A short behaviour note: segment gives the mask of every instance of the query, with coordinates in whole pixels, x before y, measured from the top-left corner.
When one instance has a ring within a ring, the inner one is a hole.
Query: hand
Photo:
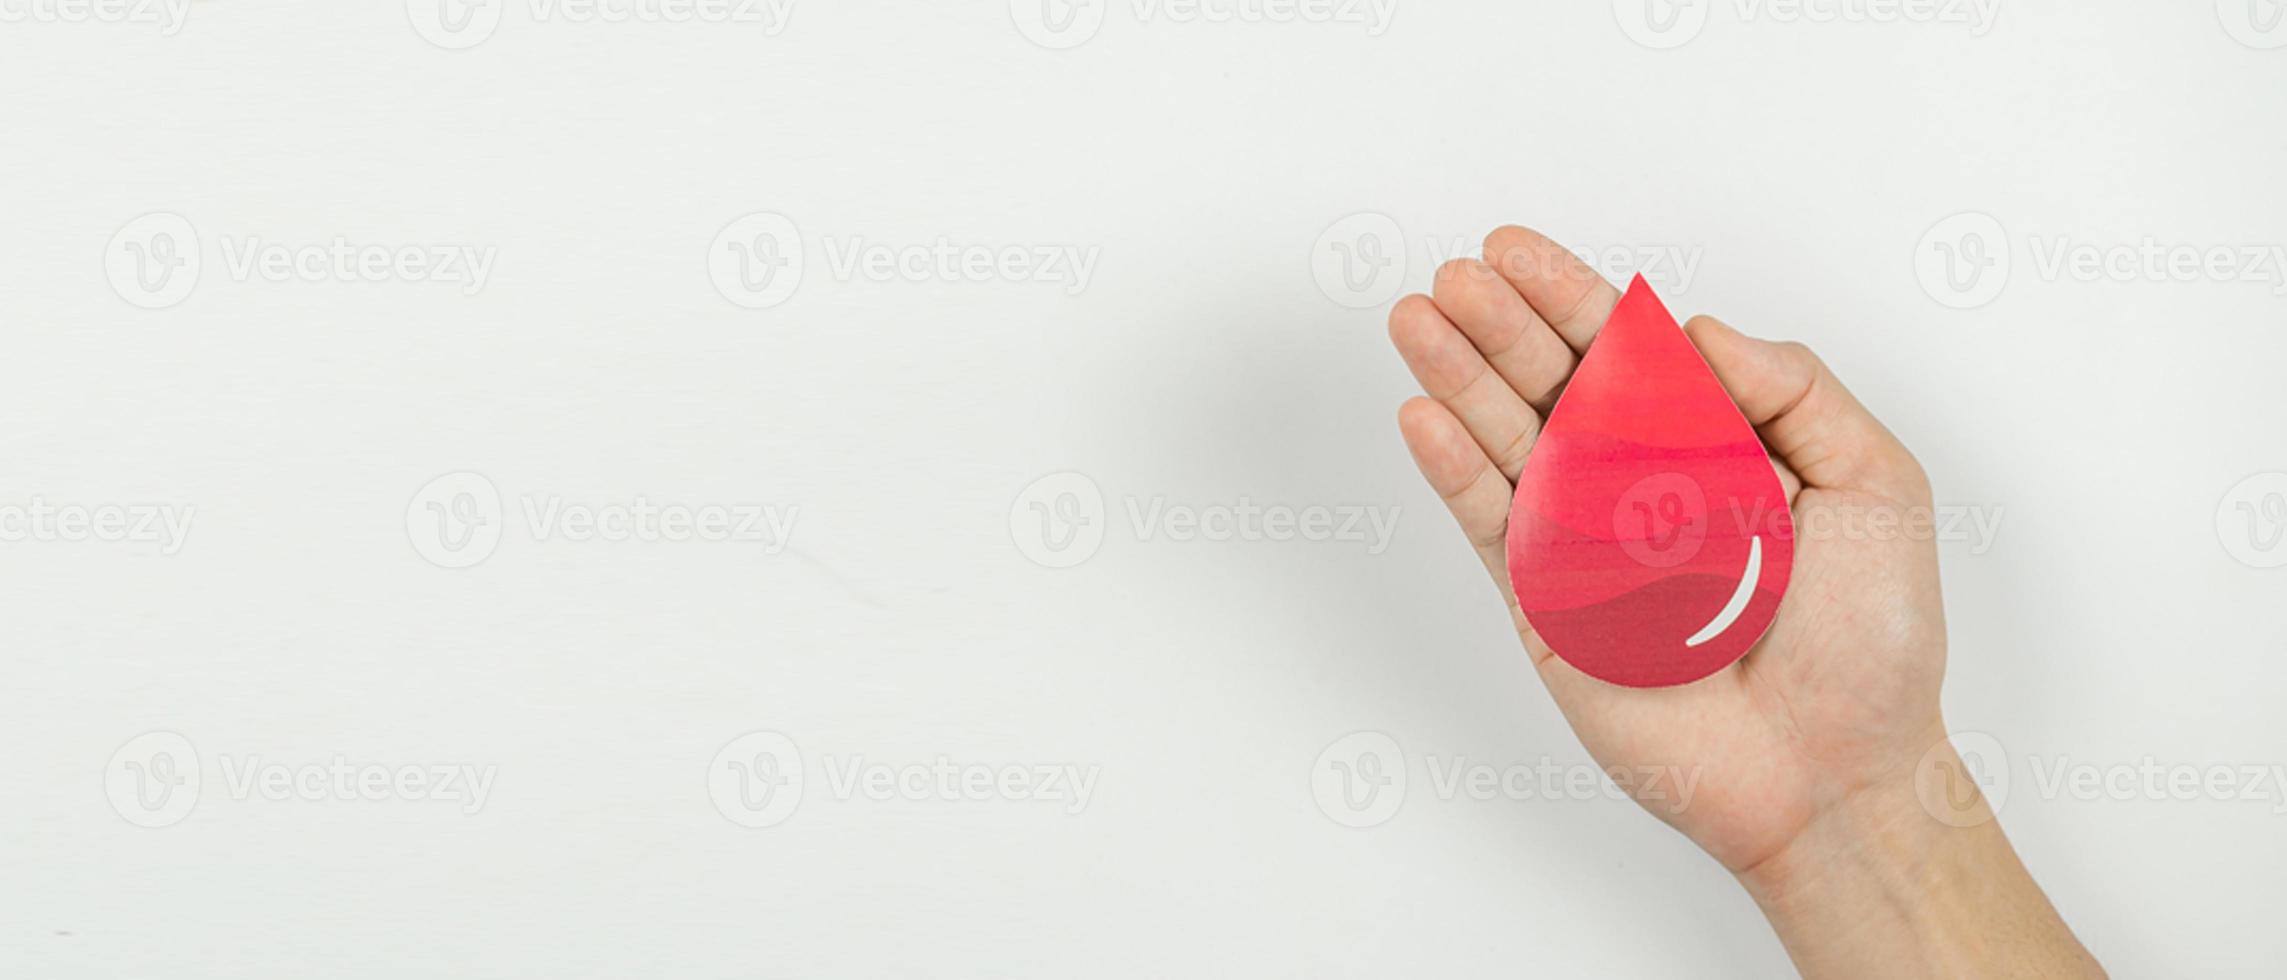
[[[1994,864],[2008,845],[1986,819],[1961,829],[1939,821],[1916,802],[1916,771],[1957,774],[1938,705],[1947,648],[1933,535],[1907,533],[1930,520],[1931,490],[1920,465],[1807,348],[1749,338],[1708,317],[1695,317],[1683,328],[1771,451],[1796,519],[1795,565],[1775,623],[1746,657],[1705,680],[1671,689],[1630,689],[1594,680],[1551,653],[1518,608],[1509,584],[1505,539],[1514,486],[1546,415],[1621,294],[1570,252],[1532,230],[1506,226],[1487,238],[1483,260],[1456,260],[1437,270],[1432,297],[1406,296],[1390,314],[1391,338],[1427,394],[1402,406],[1399,425],[1420,469],[1451,510],[1491,576],[1544,683],[1588,750],[1604,766],[1632,772],[1652,768],[1699,777],[1690,805],[1638,798],[1736,874],[1764,906],[1806,974],[1832,968],[1863,977],[1885,968],[1922,974],[1909,959],[1833,961],[1816,921],[1837,915],[1837,897],[1889,901],[1896,916],[1939,929],[1912,878],[1928,870],[1941,847],[1968,864]],[[2054,930],[2088,968],[2096,967],[2058,921]],[[1962,777],[1946,787],[1975,798],[1975,783]],[[1856,863],[1862,876],[1852,881],[1835,870]],[[1909,948],[1933,941],[1923,935],[1906,937]]]

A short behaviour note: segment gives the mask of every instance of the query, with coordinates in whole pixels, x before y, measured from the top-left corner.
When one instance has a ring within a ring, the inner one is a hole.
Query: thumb
[[[1767,341],[1747,336],[1711,317],[1697,316],[1683,328],[1751,424],[1759,431],[1769,448],[1810,486],[1870,492],[1903,503],[1924,503],[1931,497],[1926,476],[1907,448],[1860,404],[1814,353],[1800,343]]]

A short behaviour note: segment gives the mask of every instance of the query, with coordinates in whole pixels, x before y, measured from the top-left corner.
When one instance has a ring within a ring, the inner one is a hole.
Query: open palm
[[[1694,317],[1684,329],[1771,451],[1798,528],[1793,576],[1772,628],[1742,660],[1699,682],[1667,689],[1633,689],[1599,682],[1550,653],[1511,595],[1504,544],[1515,481],[1556,398],[1621,294],[1565,248],[1527,228],[1505,227],[1486,238],[1484,260],[1456,260],[1438,270],[1432,296],[1407,296],[1391,311],[1390,336],[1427,394],[1400,409],[1401,429],[1422,473],[1447,504],[1494,580],[1541,677],[1588,750],[1608,769],[1689,774],[1698,780],[1688,806],[1639,785],[1639,799],[1736,872],[1745,873],[1780,854],[1807,829],[1872,785],[1893,786],[1944,733],[1937,703],[1946,646],[1926,478],[1912,456],[1805,347],[1751,339],[1708,317]]]

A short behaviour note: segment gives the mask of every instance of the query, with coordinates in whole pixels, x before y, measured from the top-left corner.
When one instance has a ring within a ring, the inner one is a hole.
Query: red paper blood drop
[[[1679,686],[1713,674],[1743,656],[1772,623],[1789,579],[1794,531],[1783,487],[1760,439],[1679,326],[1641,277],[1636,278],[1594,340],[1551,414],[1518,479],[1506,542],[1514,593],[1527,620],[1556,655],[1593,677],[1629,687]]]

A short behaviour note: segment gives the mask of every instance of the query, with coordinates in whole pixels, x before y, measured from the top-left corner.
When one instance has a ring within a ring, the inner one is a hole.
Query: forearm
[[[1950,793],[1964,805],[1943,822],[1917,800],[1913,772],[1901,774],[1897,783],[1865,788],[1809,826],[1784,850],[1740,875],[1806,978],[1957,977],[2104,977],[2104,971],[2075,938],[2027,872],[1948,745],[1937,765],[1921,767],[1927,793]]]

